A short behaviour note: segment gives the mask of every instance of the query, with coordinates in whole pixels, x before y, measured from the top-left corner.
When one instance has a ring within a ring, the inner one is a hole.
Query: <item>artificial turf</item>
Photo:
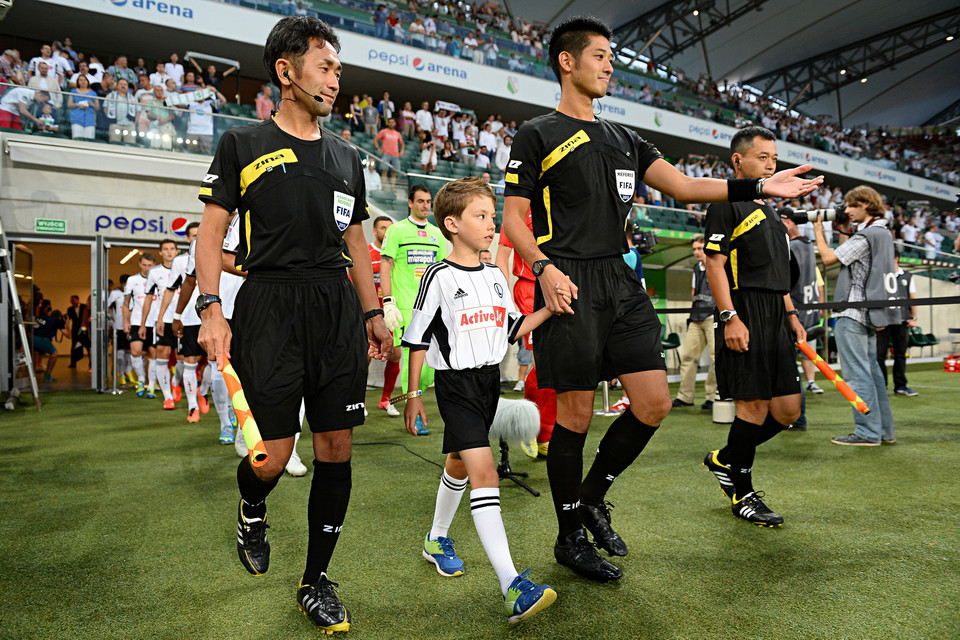
[[[753,478],[771,507],[786,518],[783,529],[763,529],[734,518],[712,475],[699,464],[707,450],[723,445],[727,429],[696,408],[674,409],[642,456],[612,487],[613,523],[630,547],[629,556],[616,560],[626,574],[620,582],[601,585],[580,578],[555,563],[551,551],[556,527],[544,462],[529,460],[516,448],[510,460],[544,494],[537,499],[505,480],[502,485],[503,514],[517,568],[533,567],[533,579],[551,584],[560,594],[555,606],[512,629],[505,620],[496,583],[464,502],[451,530],[468,571],[460,578],[442,578],[420,555],[421,540],[431,523],[439,469],[397,445],[442,464],[440,423],[430,391],[426,396],[432,436],[409,437],[399,422],[376,410],[355,434],[352,502],[330,572],[354,618],[349,638],[904,638],[960,638],[960,397],[960,376],[920,365],[907,372],[918,398],[892,397],[898,444],[876,448],[839,447],[828,438],[853,431],[850,406],[836,391],[808,398],[809,432],[781,434],[758,450]],[[158,401],[75,392],[45,393],[42,413],[28,406],[0,416],[0,550],[6,566],[0,573],[0,638],[310,638],[319,635],[295,607],[295,589],[305,556],[307,495],[311,478],[284,478],[268,500],[272,558],[268,575],[252,578],[239,565],[235,548],[236,488],[234,447],[217,444],[218,424],[213,412],[196,424],[185,423],[185,410],[162,412]],[[611,418],[596,418],[587,442],[587,465]],[[312,459],[307,439],[298,448],[306,463]],[[380,394],[370,391],[367,406],[374,406]]]

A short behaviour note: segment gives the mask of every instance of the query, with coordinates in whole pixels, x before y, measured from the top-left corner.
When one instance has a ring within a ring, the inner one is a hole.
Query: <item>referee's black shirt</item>
[[[710,206],[707,213],[705,227],[706,242],[704,251],[708,254],[722,254],[728,257],[725,269],[731,291],[746,289],[761,290],[785,294],[790,291],[790,261],[787,231],[779,217],[771,207],[753,202],[717,203]]]
[[[199,199],[239,213],[239,245],[237,249],[237,268],[250,271],[262,269],[282,270],[339,269],[353,265],[342,236],[348,225],[359,223],[368,218],[362,163],[356,151],[334,135],[325,135],[317,141],[303,140],[282,131],[272,119],[257,124],[230,129],[223,134],[213,160],[201,186]]]
[[[592,122],[576,119],[555,111],[525,122],[515,136],[505,177],[505,195],[530,198],[534,235],[541,250],[548,256],[579,259],[620,256],[628,250],[624,230],[625,220],[630,210],[634,193],[649,166],[662,155],[657,149],[634,132],[618,124],[598,119]]]

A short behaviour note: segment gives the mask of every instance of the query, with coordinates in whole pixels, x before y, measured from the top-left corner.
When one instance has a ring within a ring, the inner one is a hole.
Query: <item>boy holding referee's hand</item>
[[[488,437],[499,399],[499,365],[509,344],[536,328],[552,314],[545,308],[525,317],[515,310],[503,272],[496,265],[480,262],[479,252],[489,247],[495,235],[495,195],[483,180],[472,176],[446,184],[435,196],[435,215],[443,235],[454,244],[448,258],[429,267],[422,278],[410,322],[401,343],[410,349],[409,389],[420,390],[420,373],[424,360],[436,370],[435,385],[438,407],[445,424],[443,450],[448,456],[438,492],[433,524],[423,543],[423,555],[445,577],[460,576],[465,570],[447,534],[469,478],[471,511],[480,540],[499,579],[507,616],[513,624],[550,606],[558,594],[548,585],[538,585],[527,578],[529,569],[519,576],[512,561],[500,511],[499,479]],[[416,419],[428,420],[418,391],[412,391],[403,414],[408,432],[417,435]],[[557,291],[569,301],[570,291]]]

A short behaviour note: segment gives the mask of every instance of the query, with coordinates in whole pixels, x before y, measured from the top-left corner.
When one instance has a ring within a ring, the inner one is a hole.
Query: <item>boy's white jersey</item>
[[[147,279],[138,273],[129,277],[124,290],[124,296],[130,296],[130,322],[131,326],[141,326],[143,305],[146,295],[146,287]]]
[[[150,269],[147,276],[145,286],[147,295],[152,295],[152,301],[149,314],[145,324],[148,327],[154,327],[159,316],[160,301],[169,279],[171,271],[168,267],[158,264]]]
[[[496,265],[483,263],[476,267],[466,267],[444,260],[429,266],[421,280],[411,319],[402,339],[403,346],[415,349],[427,348],[426,363],[435,369],[442,370],[452,369],[461,370],[499,364],[505,356],[509,343],[515,340],[524,316],[515,309],[505,276]]]

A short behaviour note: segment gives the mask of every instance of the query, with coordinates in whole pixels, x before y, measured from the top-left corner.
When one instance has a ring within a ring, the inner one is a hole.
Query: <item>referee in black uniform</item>
[[[623,576],[619,568],[600,556],[586,537],[583,526],[591,530],[598,545],[612,555],[626,555],[627,547],[610,525],[610,513],[604,498],[613,481],[635,460],[672,406],[660,341],[661,326],[650,301],[635,274],[620,257],[628,250],[623,229],[637,187],[641,180],[683,202],[749,201],[761,194],[794,197],[812,191],[823,178],[807,181],[796,177],[810,166],[786,171],[766,181],[689,178],[664,161],[656,148],[626,127],[595,117],[593,100],[605,97],[613,69],[609,26],[592,17],[572,17],[556,26],[549,47],[549,61],[561,84],[561,101],[556,111],[525,122],[516,135],[506,175],[505,229],[520,254],[529,263],[536,278],[535,305],[558,313],[535,331],[534,348],[541,385],[558,390],[558,414],[550,445],[547,467],[559,526],[554,555],[560,563],[589,578],[603,582]],[[583,449],[598,381],[618,377],[631,401],[630,409],[613,422],[601,442],[594,464],[583,481]],[[524,224],[528,207],[532,209],[533,233]],[[575,299],[568,305],[559,292],[572,291]]]
[[[780,527],[784,519],[767,507],[752,486],[752,469],[757,446],[769,440],[794,422],[800,415],[801,393],[794,341],[805,341],[806,333],[791,298],[791,262],[787,229],[774,209],[760,199],[750,202],[711,204],[706,217],[706,269],[719,316],[716,332],[716,368],[720,398],[733,398],[737,415],[730,429],[726,447],[708,453],[703,464],[715,474],[725,495],[731,500],[733,514],[759,526]],[[738,130],[730,143],[736,178],[762,178],[774,175],[777,158],[775,135],[766,128],[754,126]]]
[[[349,630],[350,612],[342,606],[325,572],[343,525],[351,489],[351,428],[363,424],[368,355],[384,359],[391,351],[392,339],[384,324],[374,285],[369,255],[360,223],[368,217],[362,164],[357,152],[335,136],[322,135],[317,118],[328,115],[338,94],[341,69],[338,37],[327,24],[313,17],[287,17],[275,24],[264,47],[264,64],[282,93],[277,116],[255,125],[231,129],[224,134],[199,194],[206,206],[197,241],[196,259],[202,324],[200,342],[208,354],[222,364],[221,354],[231,357],[270,457],[265,465],[254,468],[246,456],[236,471],[241,498],[238,521],[238,552],[245,569],[257,576],[267,571],[269,558],[265,500],[284,470],[301,427],[297,414],[303,397],[316,457],[308,508],[309,536],[306,566],[297,594],[298,605],[323,632]],[[236,268],[248,271],[247,281],[237,296],[231,334],[217,299],[221,267],[221,246],[229,213],[236,209],[240,217]]]

